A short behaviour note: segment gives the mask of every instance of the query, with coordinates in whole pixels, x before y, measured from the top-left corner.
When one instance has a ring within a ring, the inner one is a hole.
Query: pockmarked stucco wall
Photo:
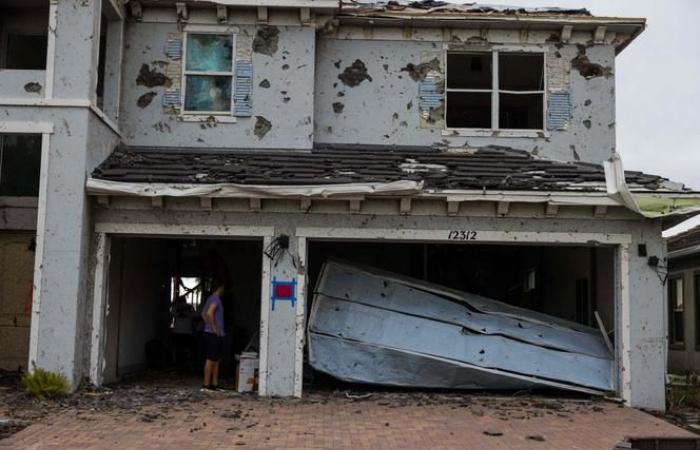
[[[591,214],[570,215],[565,218],[552,218],[536,220],[525,220],[521,217],[491,217],[487,215],[452,217],[444,216],[444,206],[424,204],[419,215],[397,216],[388,206],[390,202],[380,201],[375,205],[366,204],[375,214],[345,214],[346,206],[343,202],[327,202],[326,214],[304,214],[291,212],[298,209],[298,202],[272,201],[264,202],[262,213],[238,212],[237,208],[246,208],[246,202],[218,200],[214,211],[202,212],[196,200],[167,200],[166,209],[153,210],[147,199],[114,199],[109,209],[97,208],[96,214],[97,223],[199,225],[213,225],[225,230],[226,226],[274,226],[274,234],[285,233],[290,234],[290,254],[272,272],[280,279],[306,273],[306,267],[298,263],[296,229],[300,227],[375,229],[392,229],[398,231],[414,229],[435,231],[436,240],[445,234],[445,230],[464,229],[487,231],[529,231],[574,234],[588,232],[626,234],[631,236],[629,268],[629,315],[631,347],[624,350],[629,353],[630,377],[629,388],[632,406],[656,409],[664,409],[665,344],[666,340],[664,318],[663,287],[660,278],[644,257],[638,257],[635,250],[640,243],[646,243],[649,255],[663,256],[664,249],[660,236],[660,225],[657,221],[626,218],[614,218],[593,220]],[[283,304],[276,311],[270,312],[268,349],[270,370],[267,374],[268,392],[277,395],[292,395],[294,391],[295,315],[289,305]],[[295,256],[296,267],[292,262],[290,256]]]
[[[551,31],[531,31],[524,36],[516,31],[492,30],[485,37],[476,30],[451,30],[447,39],[439,29],[413,29],[409,37],[400,29],[341,27],[333,34],[319,34],[316,66],[315,141],[325,143],[396,145],[412,145],[469,148],[491,145],[500,145],[529,151],[533,154],[563,160],[598,162],[608,159],[615,148],[614,51],[611,38],[601,44],[590,43],[590,34],[573,35],[571,43],[564,44],[551,38]],[[445,77],[445,51],[486,51],[497,48],[514,51],[520,49],[541,50],[546,56],[547,97],[567,98],[569,119],[531,137],[508,137],[506,131],[477,136],[445,128],[443,106],[422,109],[419,88],[431,72],[438,78],[438,87]]]
[[[280,148],[311,149],[313,138],[313,116],[315,45],[315,30],[300,24],[297,13],[272,12],[268,24],[256,24],[256,17],[252,11],[231,12],[229,22],[223,26],[235,34],[235,59],[252,62],[252,91],[249,97],[251,108],[251,117],[237,116],[232,124],[229,117],[203,115],[199,121],[181,113],[179,106],[174,107],[168,102],[179,95],[182,85],[182,59],[175,55],[165,53],[168,42],[183,42],[183,31],[208,27],[213,31],[222,27],[216,20],[215,9],[192,12],[187,25],[177,25],[173,9],[149,9],[142,22],[129,22],[126,28],[120,122],[125,144],[138,146],[221,148]]]
[[[41,257],[41,275],[34,285],[39,288],[40,304],[36,313],[36,366],[65,374],[73,384],[78,381],[88,360],[84,350],[88,344],[91,308],[86,299],[89,284],[90,252],[92,233],[91,213],[85,192],[85,181],[95,165],[102,161],[119,142],[119,137],[88,108],[42,107],[19,107],[0,107],[0,115],[16,121],[53,123],[53,132],[49,137],[48,160],[42,162],[47,167],[46,192],[40,195],[38,207],[44,218],[37,226],[37,233],[42,235],[43,247],[35,253]]]

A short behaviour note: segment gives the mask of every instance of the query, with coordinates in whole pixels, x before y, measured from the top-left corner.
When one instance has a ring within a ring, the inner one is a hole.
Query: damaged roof
[[[338,17],[342,22],[350,24],[362,24],[376,26],[389,26],[402,25],[436,27],[448,26],[459,27],[489,27],[496,23],[503,28],[556,29],[566,25],[574,26],[577,31],[592,31],[601,26],[605,26],[607,30],[617,33],[616,52],[620,52],[645,29],[646,23],[645,18],[634,18],[594,16],[586,8],[532,7],[482,4],[473,2],[463,3],[452,3],[439,0],[422,0],[418,1],[396,0],[341,0]]]
[[[542,7],[528,7],[508,5],[485,4],[473,2],[459,3],[453,3],[437,0],[408,1],[404,0],[390,0],[386,1],[380,0],[346,0],[341,3],[341,9],[349,9],[357,11],[399,11],[429,14],[439,12],[467,13],[476,14],[480,13],[485,14],[534,15],[552,15],[556,14],[567,15],[592,16],[590,12],[584,8]]]
[[[118,182],[139,183],[267,185],[275,186],[325,185],[355,183],[387,183],[404,180],[422,182],[425,190],[527,190],[550,191],[606,191],[604,170],[602,165],[581,162],[563,162],[535,157],[526,151],[494,146],[448,151],[431,148],[372,146],[335,146],[321,146],[305,152],[291,150],[273,151],[223,149],[203,151],[199,149],[132,148],[122,147],[115,150],[91,175],[96,179]],[[667,179],[638,172],[626,172],[626,179],[631,191],[669,191]]]

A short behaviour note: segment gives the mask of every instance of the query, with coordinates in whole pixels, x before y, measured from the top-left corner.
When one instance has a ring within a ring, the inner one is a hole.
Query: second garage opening
[[[559,319],[572,322],[572,330],[585,332],[581,338],[596,340],[597,350],[581,356],[565,345],[554,354],[542,336],[534,335],[542,361],[557,361],[562,357],[573,362],[582,361],[579,369],[604,378],[610,376],[610,363],[599,359],[604,354],[614,355],[614,349],[605,350],[603,335],[614,343],[615,306],[614,247],[596,246],[461,244],[326,241],[310,241],[308,247],[309,274],[308,311],[313,311],[314,296],[321,271],[326,261],[340,261],[344,264],[383,271],[486,298],[552,317],[554,334],[561,331]],[[345,348],[358,355],[355,362],[346,362],[363,368],[359,378],[371,379],[372,365],[387,361],[401,362],[404,354],[416,355],[427,350],[422,342],[413,343],[414,349],[401,347],[412,336],[404,334],[390,349],[377,347],[377,342],[394,339],[406,330],[395,330],[403,326],[414,326],[423,339],[433,339],[420,328],[440,322],[448,329],[455,324],[437,317],[429,317],[427,321],[414,320],[413,315],[425,313],[409,305],[410,311],[401,309],[403,300],[396,298],[396,291],[390,286],[387,292],[379,283],[375,300],[361,298],[360,290],[352,288],[341,293],[327,292],[332,283],[326,285],[323,295],[339,314],[364,314],[383,318],[360,332],[346,328],[356,319],[346,317],[338,318],[328,309],[318,317],[320,329],[317,340],[335,348]],[[518,355],[507,356],[509,352],[530,351],[531,347],[521,347],[521,336],[510,340],[501,340],[490,350],[488,346],[477,349],[472,361],[484,361],[482,369],[491,370],[488,359],[480,355],[497,348],[501,359],[517,359]],[[471,342],[496,342],[503,333],[470,329],[465,325],[461,335],[472,335]],[[554,381],[549,376],[556,372],[531,361],[525,361],[529,371],[541,380]],[[330,378],[309,367],[307,379],[328,384]],[[315,366],[332,367],[338,362],[343,373],[352,375],[352,369],[339,360],[347,355],[337,354],[338,361]],[[518,323],[515,311],[515,327],[531,327],[538,319]],[[436,336],[450,336],[451,330],[436,329]],[[517,373],[518,366],[507,360],[508,370]],[[381,355],[362,361],[367,351]],[[392,295],[394,303],[383,305],[384,297]],[[383,326],[393,325],[394,330],[375,331]],[[408,376],[405,372],[396,377],[405,381]],[[443,311],[451,306],[441,305],[437,309]],[[507,389],[511,380],[505,381],[502,387]],[[483,385],[494,386],[493,379]],[[362,342],[365,336],[374,342]],[[321,347],[318,356],[328,349]],[[431,353],[431,364],[437,364]],[[562,335],[555,338],[572,339]]]

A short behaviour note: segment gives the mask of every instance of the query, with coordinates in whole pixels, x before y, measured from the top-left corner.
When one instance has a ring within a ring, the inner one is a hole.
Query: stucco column
[[[300,263],[297,252],[297,240],[289,230],[277,230],[277,237],[282,233],[289,236],[289,247],[288,251],[282,251],[273,259],[263,256],[270,265],[270,275],[267,280],[263,277],[263,283],[269,282],[269,289],[262,289],[263,295],[269,291],[269,298],[262,298],[262,304],[266,311],[262,311],[262,325],[267,330],[261,334],[261,348],[265,345],[266,354],[260,362],[267,366],[261,370],[261,375],[266,379],[262,382],[263,394],[274,396],[295,396],[296,339],[297,334],[296,317],[296,310],[300,295],[298,288],[297,272]],[[285,294],[291,293],[291,297]]]

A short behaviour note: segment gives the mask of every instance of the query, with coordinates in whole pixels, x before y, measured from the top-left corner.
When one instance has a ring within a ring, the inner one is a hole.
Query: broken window
[[[669,344],[673,346],[683,346],[684,342],[684,300],[683,277],[679,277],[670,279],[668,297],[669,305]]]
[[[186,112],[210,114],[215,113],[230,113],[232,108],[232,94],[234,67],[233,51],[234,45],[233,35],[228,34],[188,34],[186,39],[185,62],[185,96],[184,103]]]
[[[447,53],[446,113],[447,128],[493,129],[514,130],[541,130],[544,126],[545,97],[544,68],[544,54],[528,52],[495,52],[474,53]]]
[[[23,70],[45,70],[46,66],[47,44],[47,36],[43,35],[21,34],[9,33],[6,38],[6,42],[4,64],[4,69]]]
[[[42,135],[31,135],[9,134],[0,136],[0,196],[27,196],[34,197],[38,196],[41,153]]]

